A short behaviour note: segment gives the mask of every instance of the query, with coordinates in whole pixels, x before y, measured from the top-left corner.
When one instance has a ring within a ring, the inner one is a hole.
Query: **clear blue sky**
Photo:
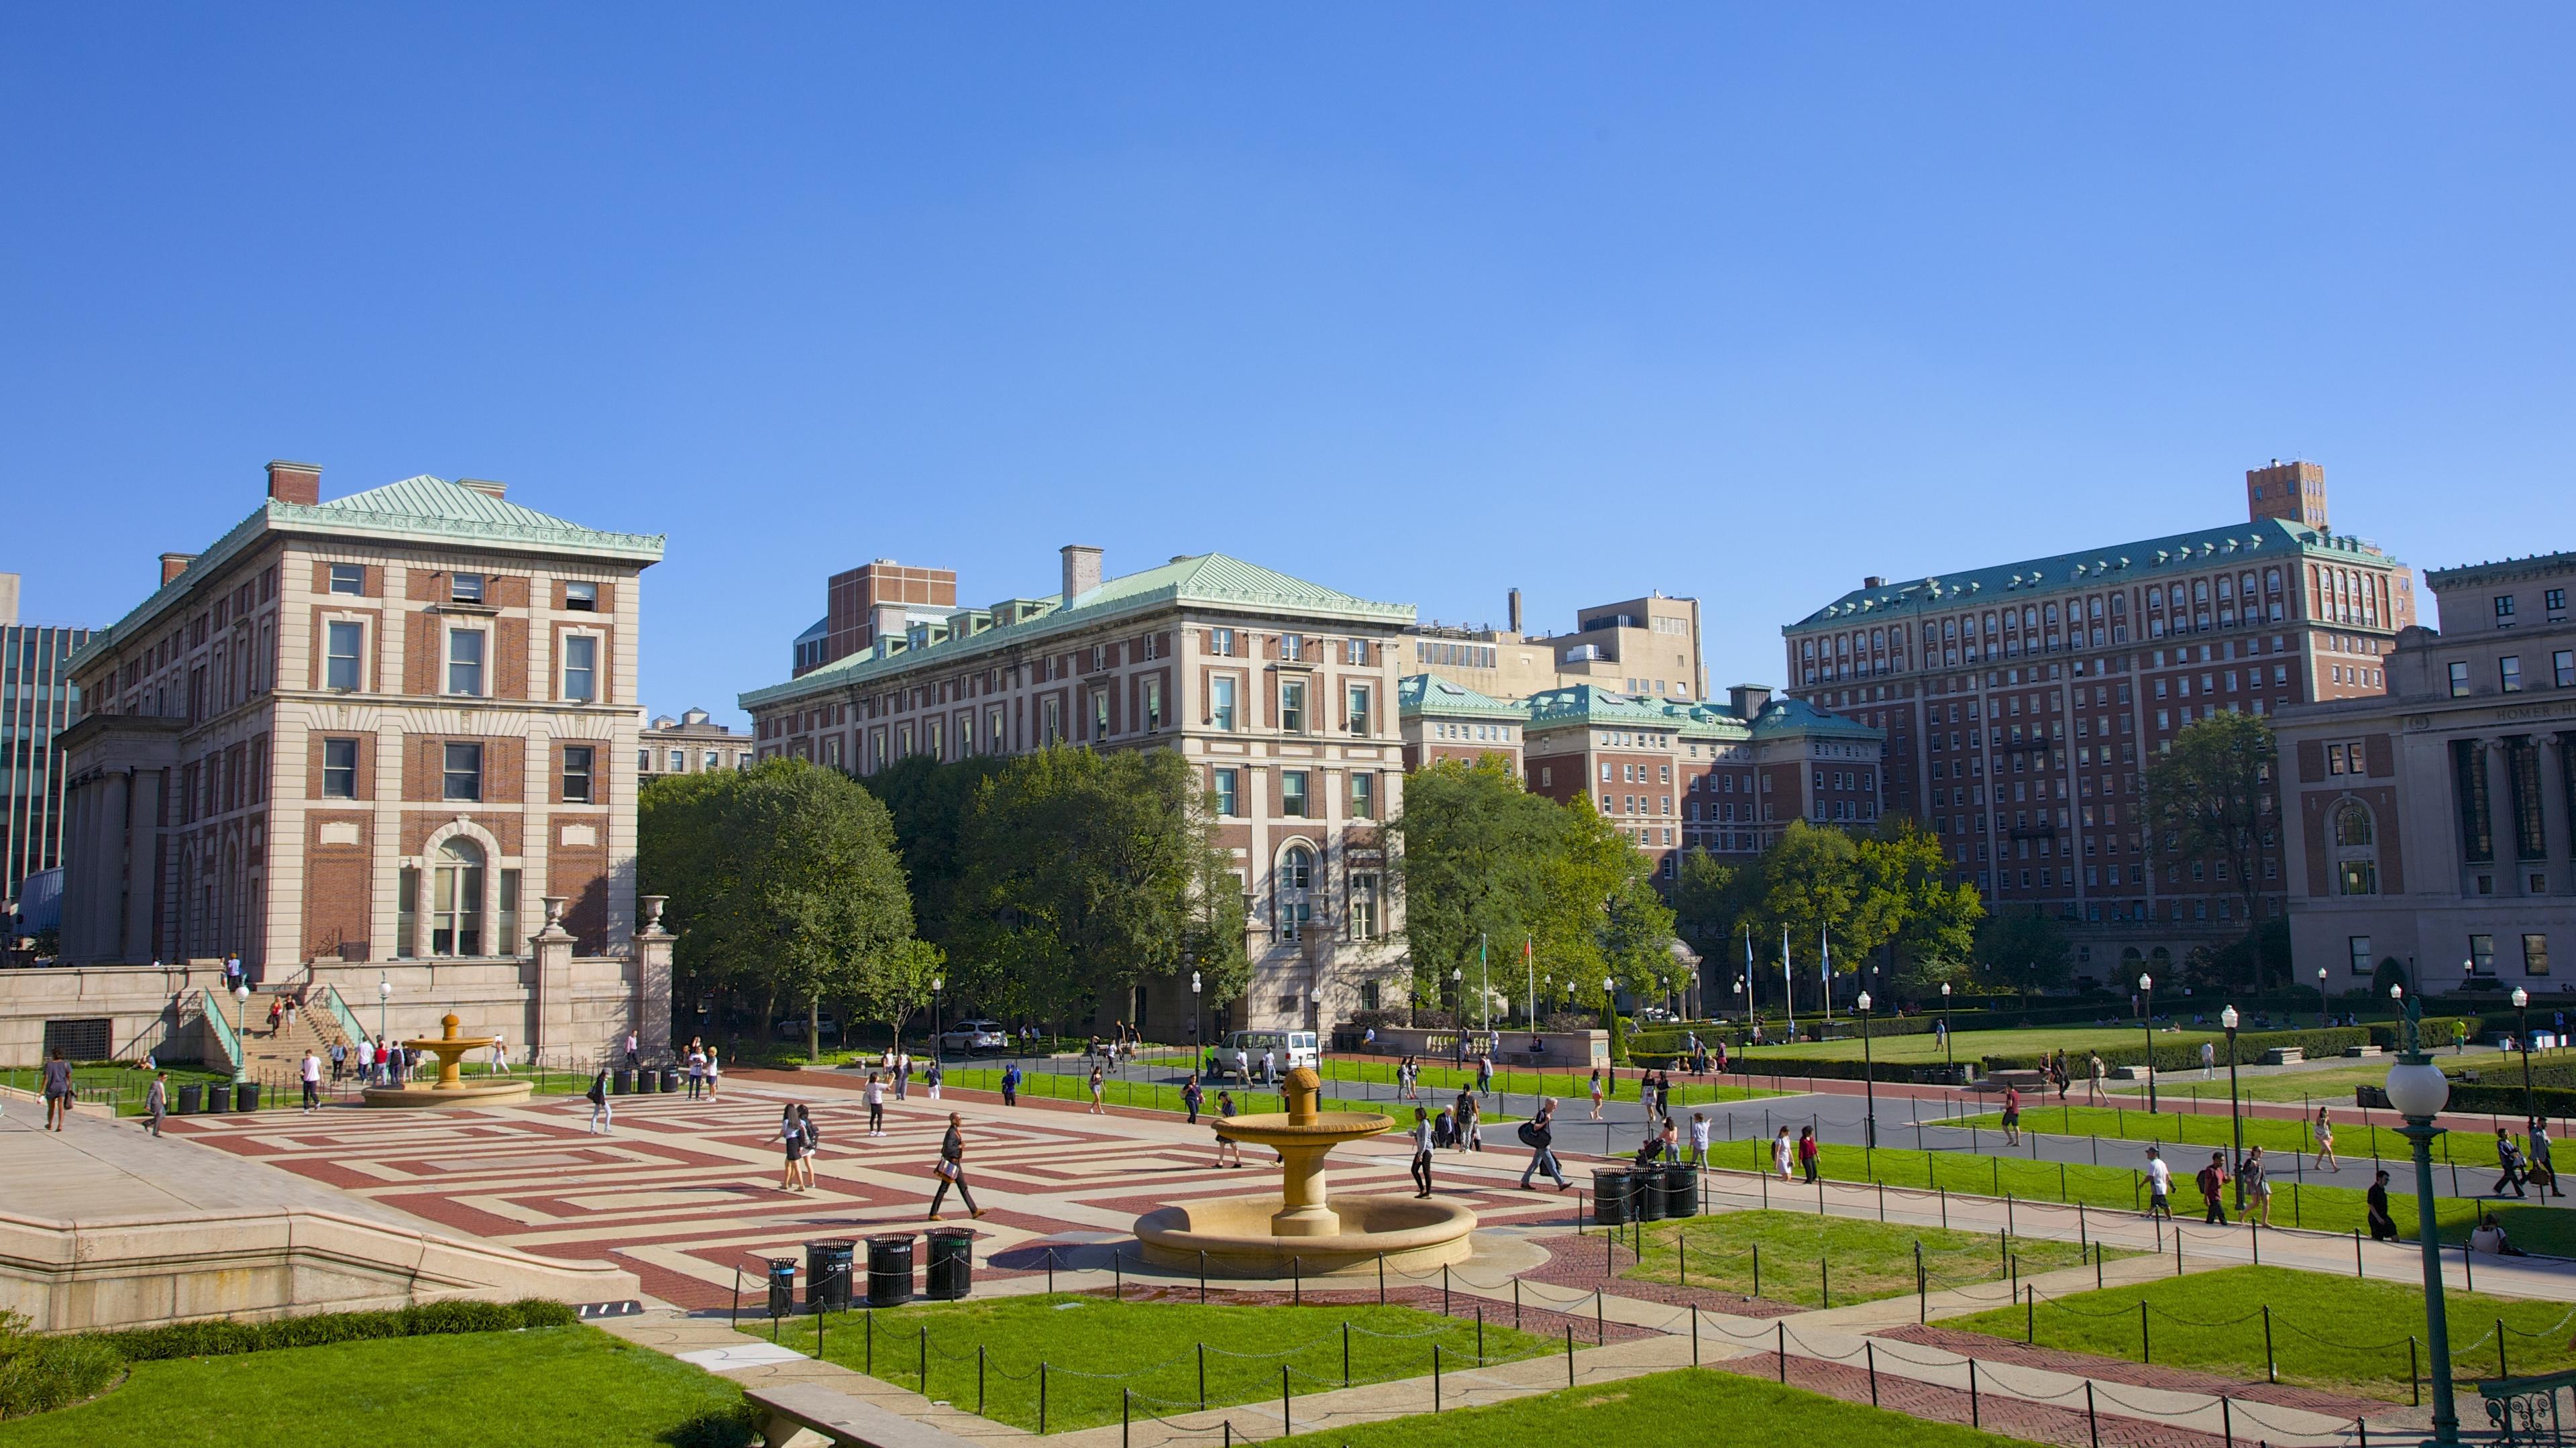
[[[270,457],[321,462],[332,495],[422,472],[503,478],[520,501],[588,524],[671,535],[646,591],[645,703],[670,712],[778,679],[831,571],[877,556],[956,567],[967,602],[1052,590],[1060,543],[1102,544],[1112,573],[1219,549],[1452,621],[1497,620],[1515,583],[1541,625],[1648,588],[1703,598],[1715,680],[1778,677],[1778,627],[1872,572],[1911,576],[2236,518],[2245,467],[2299,455],[2327,465],[2336,522],[2429,566],[2571,544],[2573,19],[2564,7],[617,6],[14,6],[0,19],[0,417],[11,471],[0,567],[24,572],[31,617],[104,623],[148,589],[158,550],[200,548],[254,505]]]

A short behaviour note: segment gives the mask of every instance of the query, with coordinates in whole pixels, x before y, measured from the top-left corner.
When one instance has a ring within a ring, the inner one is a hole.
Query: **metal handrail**
[[[237,1076],[241,1075],[246,1065],[243,1046],[231,1022],[224,1017],[220,992],[202,989],[197,993],[200,1013],[210,1024],[217,1046]]]

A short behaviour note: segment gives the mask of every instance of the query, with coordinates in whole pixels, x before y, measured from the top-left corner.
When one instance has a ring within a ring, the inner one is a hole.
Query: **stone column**
[[[564,896],[545,896],[546,926],[531,939],[527,1038],[537,1059],[587,1058],[578,1054],[579,1043],[573,1039],[572,985],[574,937],[564,928],[561,917],[568,901]]]
[[[673,955],[676,938],[663,927],[661,919],[668,897],[660,895],[640,896],[643,923],[634,936],[633,947],[636,986],[632,1017],[642,1053],[648,1056],[669,1053]]]

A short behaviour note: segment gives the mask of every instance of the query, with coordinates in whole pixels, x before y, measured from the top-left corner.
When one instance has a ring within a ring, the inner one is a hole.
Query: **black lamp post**
[[[2450,1085],[2424,1049],[2420,1031],[2421,1002],[2404,998],[2403,987],[2391,987],[2391,997],[2403,1000],[2402,1032],[2406,1050],[2388,1072],[2385,1088],[2390,1104],[2408,1123],[2398,1131],[2412,1144],[2416,1174],[2419,1227],[2432,1384],[2432,1444],[2448,1445],[2460,1442],[2443,1286],[2431,1149],[2432,1139],[2443,1131],[2434,1120],[2447,1101]]]
[[[1192,1042],[1195,1071],[1197,1053],[1196,1046],[1199,1034],[1200,1006],[1202,986],[1201,973],[1194,969],[1189,980],[1192,993],[1192,1004],[1190,1025],[1189,1029]]]
[[[1944,979],[1940,986],[1942,1001],[1942,1033],[1946,1068],[1955,1073],[1955,1065],[1953,1053],[1953,1037],[1950,1014],[1952,990],[1952,984]]]
[[[934,1060],[941,1058],[944,1053],[944,1039],[940,1029],[941,1019],[941,993],[944,988],[944,978],[935,975],[931,983],[933,998],[932,1048]]]
[[[2147,1053],[2144,1068],[2147,1074],[2149,1110],[2152,1115],[2158,1111],[2157,1090],[2157,1073],[2153,1057],[2152,994],[2153,981],[2151,975],[2142,972],[2138,979],[2141,1001],[2142,1026],[2145,1032]]]
[[[2526,1099],[2526,1123],[2535,1130],[2538,1122],[2530,1066],[2528,1007],[2529,997],[2526,989],[2517,986],[2511,994],[2511,1000],[2518,1013],[2518,1045],[2521,1057]]]
[[[2230,1074],[2230,1101],[2231,1131],[2238,1170],[2235,1181],[2235,1203],[2239,1212],[2244,1211],[2245,1189],[2241,1172],[2244,1155],[2241,1118],[2238,1105],[2238,1075],[2237,1036],[2241,1016],[2232,1003],[2222,1011],[2220,1020],[2228,1041],[2228,1063]]]
[[[2332,1024],[2330,1005],[2327,990],[2328,968],[2321,965],[2317,971],[2318,987],[2320,991],[2321,1028],[2331,1028]]]
[[[1875,1141],[1874,1078],[1870,1024],[1872,996],[1864,989],[1856,995],[1855,1004],[1860,1017],[1860,1029],[1864,1046],[1865,1128],[1865,1149],[1874,1149]]]

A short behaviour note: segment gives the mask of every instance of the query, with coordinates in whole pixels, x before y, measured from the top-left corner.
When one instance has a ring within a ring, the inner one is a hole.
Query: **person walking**
[[[1433,1194],[1431,1168],[1433,1156],[1434,1127],[1425,1108],[1417,1105],[1412,1135],[1413,1149],[1411,1176],[1418,1189],[1414,1195],[1418,1198],[1430,1198]]]
[[[2391,1216],[2387,1188],[2390,1174],[2384,1169],[2376,1171],[2373,1185],[2365,1192],[2369,1231],[2373,1241],[2394,1241],[2399,1237],[2398,1229]]]
[[[2333,1126],[2327,1107],[2319,1106],[2314,1129],[2317,1143],[2317,1163],[2322,1170],[2339,1173],[2340,1165],[2335,1153]]]
[[[2500,1198],[2509,1186],[2517,1197],[2527,1196],[2524,1186],[2525,1177],[2522,1169],[2520,1151],[2501,1125],[2495,1127],[2495,1151],[2502,1173],[2491,1194]]]
[[[342,1081],[346,1073],[348,1052],[346,1043],[342,1041],[333,1041],[328,1048],[331,1084],[336,1088]]]
[[[1271,1084],[1277,1080],[1276,1057],[1275,1049],[1266,1047],[1262,1059],[1262,1078],[1264,1084]]]
[[[2240,1182],[2245,1194],[2247,1218],[2263,1227],[2270,1227],[2269,1212],[2272,1196],[2272,1188],[2268,1178],[2262,1146],[2251,1147],[2240,1166]]]
[[[2161,1156],[2159,1148],[2151,1146],[2147,1151],[2146,1175],[2149,1197],[2147,1213],[2151,1222],[2160,1216],[2170,1220],[2173,1214],[2170,1203],[2171,1177],[2170,1169]]]
[[[2227,1224],[2222,1193],[2229,1179],[2223,1152],[2213,1152],[2210,1162],[2196,1175],[2195,1182],[2205,1201],[2204,1223]]]
[[[952,1185],[972,1218],[980,1218],[986,1213],[974,1201],[963,1164],[964,1150],[960,1114],[951,1111],[940,1150],[940,1158],[934,1170],[940,1181],[930,1204],[928,1221],[941,1221],[941,1208],[948,1191]]]
[[[167,1072],[157,1072],[147,1092],[145,1129],[156,1137],[161,1135],[163,1122],[167,1114],[169,1094]]]
[[[2102,1094],[2103,1083],[2106,1073],[2105,1064],[2097,1051],[2088,1052],[2088,1105],[2098,1105]]]
[[[1180,1094],[1187,1114],[1187,1124],[1194,1125],[1198,1123],[1200,1109],[1204,1096],[1197,1073],[1193,1072],[1187,1078]]]
[[[868,1112],[868,1124],[867,1135],[872,1138],[885,1136],[884,1115],[885,1086],[882,1077],[872,1070],[865,1081],[864,1094]]]
[[[782,1117],[775,1133],[783,1149],[781,1191],[802,1190],[800,1163],[804,1153],[804,1136],[797,1119],[795,1107],[791,1104],[782,1107]]]
[[[1521,1124],[1517,1133],[1521,1142],[1533,1150],[1519,1184],[1521,1190],[1532,1190],[1534,1176],[1543,1170],[1554,1180],[1560,1193],[1571,1188],[1552,1149],[1552,1122],[1559,1103],[1555,1098],[1546,1098],[1533,1118]]]
[[[1103,1068],[1096,1063],[1090,1070],[1088,1082],[1090,1103],[1085,1114],[1105,1115],[1105,1081]]]
[[[800,1176],[803,1187],[810,1190],[815,1186],[814,1161],[820,1147],[820,1132],[812,1120],[807,1106],[800,1103],[794,1107],[797,1132],[801,1139],[802,1149],[798,1161]]]
[[[309,1114],[319,1109],[320,1103],[321,1063],[319,1056],[308,1047],[300,1062],[299,1073],[302,1100],[300,1109],[302,1114]]]
[[[2021,1099],[2017,1087],[2007,1086],[2003,1100],[2002,1125],[2007,1145],[2018,1145],[2020,1141]]]
[[[354,1052],[355,1069],[358,1081],[363,1085],[372,1084],[375,1053],[372,1040],[362,1034],[357,1041]]]
[[[936,1101],[941,1099],[944,1075],[940,1060],[935,1055],[927,1068],[925,1080],[929,1099]]]
[[[706,1064],[706,1090],[708,1099],[713,1100],[719,1094],[721,1079],[721,1064],[719,1049],[709,1045],[705,1050]]]
[[[2215,1044],[2205,1039],[2200,1045],[2199,1050],[2204,1082],[2214,1079],[2215,1063]]]
[[[1772,1150],[1774,1168],[1781,1180],[1785,1182],[1793,1179],[1793,1164],[1795,1153],[1795,1146],[1791,1140],[1788,1126],[1782,1124],[1774,1140]]]
[[[41,1088],[46,1110],[46,1130],[60,1132],[72,1109],[74,1099],[73,1072],[60,1047],[55,1047],[42,1067]]]
[[[1691,1164],[1704,1168],[1707,1164],[1711,1138],[1711,1126],[1705,1113],[1695,1111],[1691,1121],[1690,1132]]]
[[[1239,1044],[1234,1057],[1234,1074],[1237,1082],[1249,1085],[1251,1080],[1248,1050]]]
[[[1588,1083],[1588,1091],[1590,1103],[1590,1119],[1596,1121],[1602,1120],[1604,1097],[1601,1068],[1595,1066],[1590,1073]]]
[[[631,1030],[625,1035],[624,1046],[625,1062],[627,1069],[634,1070],[640,1067],[639,1039],[637,1033]]]
[[[912,1061],[908,1051],[897,1051],[895,1059],[893,1073],[894,1094],[897,1101],[905,1101],[908,1096],[908,1086],[911,1075]]]
[[[1000,1080],[1001,1092],[1004,1106],[1015,1106],[1018,1087],[1022,1078],[1019,1064],[1015,1060],[1007,1064]]]
[[[1224,1133],[1223,1120],[1236,1114],[1230,1090],[1221,1088],[1217,1097],[1217,1118],[1214,1124],[1216,1145],[1216,1167],[1243,1167],[1239,1145]]]
[[[2545,1120],[2535,1118],[2530,1123],[2530,1139],[2528,1179],[2541,1184],[2543,1196],[2567,1196],[2555,1173],[2550,1140],[2547,1133]]]
[[[686,1061],[688,1075],[687,1098],[693,1100],[700,1099],[704,1093],[707,1064],[707,1057],[702,1047],[693,1043]]]
[[[1480,1095],[1491,1092],[1494,1076],[1494,1067],[1490,1054],[1479,1054],[1475,1089]]]
[[[504,1036],[496,1031],[491,1043],[493,1071],[497,1074],[506,1074],[509,1068],[507,1048]]]
[[[1804,1181],[1808,1184],[1820,1184],[1820,1143],[1815,1135],[1814,1127],[1801,1128],[1797,1147],[1798,1157],[1804,1172]]]
[[[601,1066],[584,1094],[591,1107],[587,1129],[591,1134],[610,1134],[613,1129],[613,1111],[610,1104],[609,1068]]]

